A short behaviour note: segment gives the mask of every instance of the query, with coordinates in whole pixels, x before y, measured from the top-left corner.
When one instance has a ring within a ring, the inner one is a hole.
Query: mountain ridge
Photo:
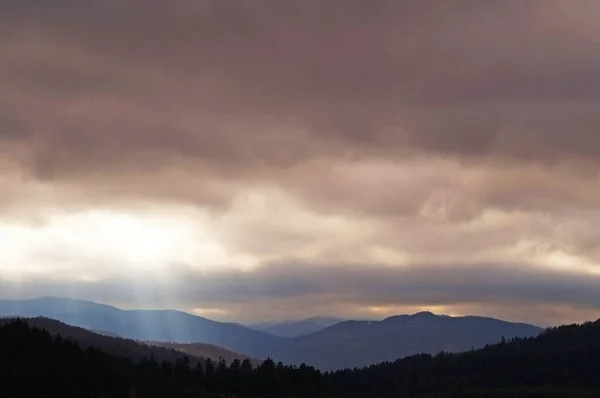
[[[89,301],[51,297],[24,300],[0,300],[0,316],[20,316],[29,317],[42,316],[59,320],[68,324],[92,330],[98,330],[131,339],[146,341],[173,341],[183,343],[194,343],[199,342],[211,344],[254,357],[263,357],[263,353],[275,350],[284,340],[269,334],[229,323],[222,323],[176,310],[125,310],[115,307]]]
[[[84,349],[92,347],[97,348],[115,355],[129,358],[135,361],[139,361],[153,357],[158,361],[168,361],[181,360],[187,355],[195,363],[205,360],[207,357],[187,354],[177,350],[162,346],[149,344],[131,339],[119,337],[106,336],[84,328],[67,324],[58,320],[44,317],[35,317],[31,318],[21,317],[5,317],[0,319],[0,326],[19,320],[23,321],[31,327],[37,328],[48,331],[52,336],[60,336],[64,339],[71,339],[75,341]]]
[[[247,325],[251,328],[281,337],[293,338],[319,331],[334,324],[348,320],[343,318],[333,317],[316,316],[299,320],[275,322],[267,322]]]
[[[322,370],[332,370],[368,366],[372,364],[423,353],[435,354],[441,351],[458,352],[499,342],[503,338],[526,337],[534,337],[545,329],[529,324],[508,322],[494,318],[473,316],[457,317],[427,313],[418,313],[411,315],[403,315],[387,318],[381,321],[347,321],[335,324],[317,332],[294,339],[291,345],[278,353],[278,357],[285,362],[299,363],[306,362]]]
[[[562,398],[567,397],[588,398],[597,397],[600,390],[600,381],[597,376],[600,371],[600,321],[549,328],[535,337],[507,339],[480,349],[457,353],[421,354],[376,364],[365,368],[323,373],[309,366],[281,366],[268,359],[254,368],[248,361],[232,363],[230,367],[213,364],[209,372],[209,362],[204,363],[205,368],[194,366],[186,359],[160,363],[152,360],[133,361],[102,349],[82,349],[77,340],[54,337],[45,330],[18,320],[0,325],[0,366],[9,376],[2,379],[2,390],[15,397],[44,396],[87,396],[91,392],[96,396],[135,396],[160,397],[184,396],[211,397],[268,397],[328,398],[335,397],[364,398],[392,397],[415,398]]]
[[[539,334],[543,329],[533,325],[504,321],[493,318],[472,316],[454,317],[425,312],[409,315],[392,316],[380,321],[345,321],[331,325],[316,332],[291,338],[280,337],[239,325],[214,321],[176,310],[125,310],[97,303],[58,298],[26,300],[0,300],[0,315],[41,316],[53,318],[69,324],[137,340],[174,342],[190,349],[192,343],[204,343],[214,345],[255,358],[269,358],[293,365],[308,364],[325,371],[347,368],[360,367],[421,353],[434,354],[441,351],[458,352],[496,343],[502,338],[529,337]]]

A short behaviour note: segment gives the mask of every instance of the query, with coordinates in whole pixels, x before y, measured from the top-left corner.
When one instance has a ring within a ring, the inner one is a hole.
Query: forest
[[[596,397],[600,395],[600,321],[551,328],[534,338],[504,340],[479,350],[457,353],[440,353],[436,355],[418,355],[364,368],[323,373],[309,366],[287,366],[269,359],[255,367],[250,360],[227,362],[219,360],[193,364],[186,356],[173,361],[157,360],[153,356],[140,360],[114,355],[93,347],[82,348],[77,341],[52,335],[47,331],[30,325],[22,318],[0,325],[0,397],[149,397],[176,397],[317,398],[321,397],[342,398],[405,397],[441,398],[512,397]]]

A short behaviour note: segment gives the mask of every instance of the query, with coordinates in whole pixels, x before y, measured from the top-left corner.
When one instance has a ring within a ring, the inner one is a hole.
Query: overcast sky
[[[423,310],[452,314],[480,314],[547,325],[600,318],[600,2],[593,0],[466,0],[442,1],[356,0],[5,0],[0,5],[0,289],[4,298],[52,295],[87,299],[129,308],[177,308],[215,319],[248,322],[322,315],[377,318]]]

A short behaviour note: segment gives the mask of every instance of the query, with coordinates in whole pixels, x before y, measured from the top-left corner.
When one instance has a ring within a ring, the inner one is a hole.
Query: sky
[[[324,315],[373,319],[425,310],[454,315],[475,314],[548,325],[600,318],[600,13],[597,0],[456,0],[450,1],[324,0],[54,0],[5,0],[0,3],[0,289],[2,298],[66,296],[132,308],[176,308],[214,319],[246,323]]]

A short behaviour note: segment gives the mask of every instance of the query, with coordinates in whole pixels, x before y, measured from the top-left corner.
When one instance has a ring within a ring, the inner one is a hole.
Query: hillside
[[[339,323],[313,333],[294,338],[283,338],[235,324],[217,322],[182,312],[169,310],[141,310],[127,311],[104,305],[83,301],[55,298],[42,298],[33,300],[16,301],[0,300],[0,315],[43,316],[56,319],[69,324],[137,340],[211,344],[254,358],[271,358],[289,364],[307,363],[322,370],[332,370],[364,366],[420,353],[436,353],[442,350],[451,351],[469,350],[498,342],[501,338],[536,336],[542,329],[535,326],[507,322],[490,318],[476,317],[451,317],[424,313],[396,316],[380,321],[348,321]]]
[[[234,361],[230,366],[206,364],[194,367],[182,360],[160,364],[155,361],[132,362],[97,349],[84,349],[68,339],[53,338],[50,333],[30,326],[24,321],[14,321],[0,326],[0,395],[17,398],[36,396],[85,397],[141,397],[145,398],[188,397],[205,398],[219,396],[238,398],[389,398],[507,398],[579,398],[600,396],[600,321],[551,329],[534,338],[514,339],[460,354],[417,355],[357,370],[347,370],[324,374],[306,366],[294,367],[281,365],[268,360],[255,369],[247,362]]]
[[[397,316],[380,321],[350,321],[339,323],[318,332],[294,339],[282,350],[276,353],[274,357],[287,363],[308,363],[322,370],[330,370],[359,367],[421,353],[436,353],[442,351],[455,352],[477,348],[500,341],[502,337],[508,338],[536,336],[543,329],[531,325],[507,322],[491,318],[477,317],[452,317],[423,312],[418,314]]]
[[[228,396],[242,398],[277,398],[286,397],[309,398],[324,398],[332,396],[324,387],[321,373],[306,367],[300,369],[278,366],[271,361],[266,361],[259,367],[253,369],[248,361],[234,361],[228,368],[223,362],[215,364],[208,362],[200,366],[194,366],[183,360],[159,363],[153,360],[137,362],[115,356],[98,349],[84,349],[72,340],[54,337],[47,331],[29,326],[27,322],[16,319],[0,326],[0,396],[16,398],[45,397],[76,398],[163,398],[180,397],[209,398]]]
[[[45,297],[31,300],[0,300],[0,316],[13,316],[36,317],[41,316],[59,320],[68,324],[132,339],[147,341],[169,341],[186,343],[199,342],[211,344],[259,358],[266,358],[270,352],[277,350],[282,343],[283,339],[239,325],[218,322],[179,311],[169,310],[124,310],[111,306],[85,301],[62,298]]]
[[[22,321],[26,322],[29,326],[47,330],[51,335],[55,336],[59,335],[63,338],[69,338],[75,341],[83,348],[95,347],[116,356],[129,358],[135,361],[140,361],[152,356],[158,361],[170,361],[183,360],[185,356],[189,357],[193,364],[203,360],[202,355],[195,355],[188,353],[183,353],[177,350],[157,345],[151,345],[128,339],[107,336],[96,333],[83,328],[72,326],[56,320],[42,317],[35,318],[21,318]],[[14,318],[1,318],[0,326],[14,321]]]
[[[249,359],[254,366],[260,364],[263,360],[222,348],[214,345],[202,343],[186,343],[166,342],[148,341],[148,345],[162,347],[175,350],[192,356],[210,358],[215,361],[222,358],[229,364],[236,360],[236,359],[242,361]]]
[[[292,338],[310,334],[324,329],[335,324],[345,321],[345,319],[329,317],[314,317],[297,321],[289,321],[274,323],[265,323],[249,325],[252,329],[263,331],[276,336]]]
[[[346,398],[400,396],[451,398],[470,397],[600,397],[600,320],[579,325],[563,326],[546,330],[536,338],[513,339],[461,354],[418,355],[354,371],[340,371],[330,375],[330,383],[341,386]]]

